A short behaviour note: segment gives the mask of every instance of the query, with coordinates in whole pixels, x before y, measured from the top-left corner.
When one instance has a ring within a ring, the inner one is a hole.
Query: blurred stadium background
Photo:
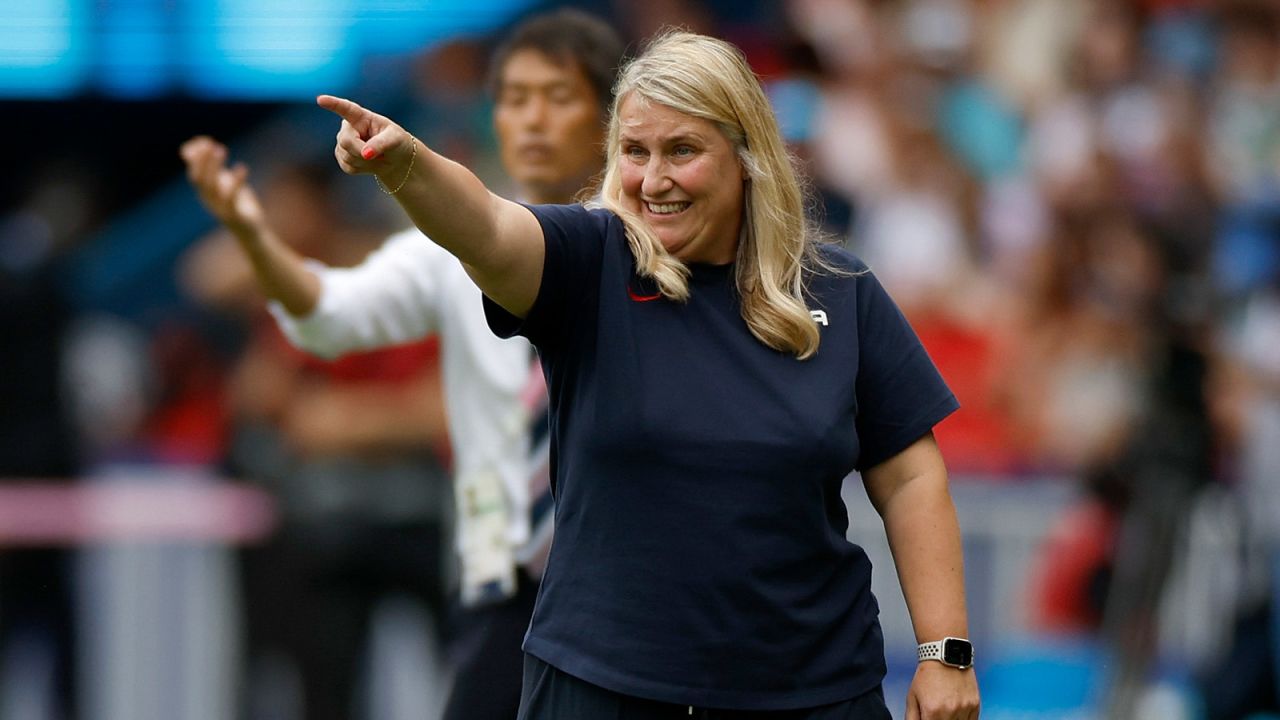
[[[527,13],[565,4],[603,14],[634,42],[671,23],[736,41],[765,81],[793,148],[813,182],[817,218],[872,265],[910,318],[965,407],[938,429],[964,527],[971,621],[987,719],[1278,718],[1280,526],[1280,2],[1260,0],[610,0],[563,3],[514,0],[0,0],[0,135],[8,144],[0,200],[0,720],[290,718],[298,671],[284,662],[247,671],[240,558],[296,513],[340,529],[354,515],[426,524],[448,537],[441,438],[385,444],[349,435],[387,390],[434,377],[430,344],[388,360],[327,365],[289,354],[264,335],[260,301],[225,279],[211,221],[185,183],[176,147],[192,134],[214,134],[251,165],[281,228],[351,239],[330,256],[350,263],[403,219],[369,180],[341,177],[331,159],[332,118],[312,104],[316,93],[344,94],[389,115],[503,189],[489,122],[484,63],[498,33]],[[438,607],[379,578],[353,718],[433,718],[450,673]],[[848,486],[852,536],[872,553],[890,663],[887,690],[897,717],[913,665],[914,641],[875,515],[854,478]],[[370,565],[429,564],[449,584],[448,543],[412,548],[353,542],[338,531],[315,542]],[[302,393],[351,391],[367,401],[293,402],[283,388]],[[258,698],[255,713],[241,713],[246,684]],[[56,659],[70,647],[73,673]]]

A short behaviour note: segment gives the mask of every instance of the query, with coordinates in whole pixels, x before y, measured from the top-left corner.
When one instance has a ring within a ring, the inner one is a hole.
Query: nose
[[[545,123],[547,118],[548,104],[546,99],[537,94],[533,94],[524,104],[522,108],[521,119],[523,124],[529,129],[540,129]]]
[[[641,188],[641,192],[644,197],[651,198],[659,197],[673,187],[673,183],[669,175],[666,162],[659,157],[651,156],[646,165]]]

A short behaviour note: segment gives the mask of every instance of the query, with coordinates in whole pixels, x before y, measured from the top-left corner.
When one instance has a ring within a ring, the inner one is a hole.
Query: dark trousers
[[[286,524],[266,544],[245,549],[241,561],[248,654],[255,669],[258,660],[278,655],[297,669],[301,683],[304,720],[348,720],[359,715],[355,710],[362,669],[368,646],[371,615],[380,600],[397,593],[420,601],[442,627],[445,587],[440,559],[445,535],[437,522],[404,523],[358,520],[341,521]],[[245,716],[251,720],[279,716],[273,706],[261,707],[262,697],[246,697]]]
[[[691,720],[829,720],[892,720],[880,687],[853,699],[819,707],[779,711],[747,711],[700,708],[630,697],[593,685],[561,671],[530,655],[525,655],[524,680],[518,720]]]
[[[515,720],[520,700],[523,654],[521,647],[531,619],[539,583],[521,571],[516,595],[498,604],[462,610],[457,625],[457,635],[450,653],[455,672],[455,680],[442,720]]]
[[[77,650],[74,614],[73,551],[55,548],[17,548],[0,551],[0,653],[11,651],[15,642],[46,642],[53,657],[53,697],[55,717],[77,718],[76,656]]]

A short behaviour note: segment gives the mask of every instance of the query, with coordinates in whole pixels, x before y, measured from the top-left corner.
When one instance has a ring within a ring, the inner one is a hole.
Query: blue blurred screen
[[[358,80],[362,58],[369,54],[388,55],[417,51],[453,34],[490,32],[534,4],[534,0],[3,0],[0,4],[0,96],[12,98],[61,98],[90,93],[125,98],[150,98],[177,93],[203,98],[268,99],[307,98],[319,91],[340,92]]]

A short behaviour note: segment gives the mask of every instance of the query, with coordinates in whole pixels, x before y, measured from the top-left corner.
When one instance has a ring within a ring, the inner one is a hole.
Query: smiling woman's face
[[[691,116],[658,103],[645,101],[630,93],[618,108],[619,146],[610,150],[617,153],[624,207],[638,214],[653,229],[667,251],[684,262],[727,264],[735,259],[743,212],[745,174],[734,148],[716,124],[705,119]]]

